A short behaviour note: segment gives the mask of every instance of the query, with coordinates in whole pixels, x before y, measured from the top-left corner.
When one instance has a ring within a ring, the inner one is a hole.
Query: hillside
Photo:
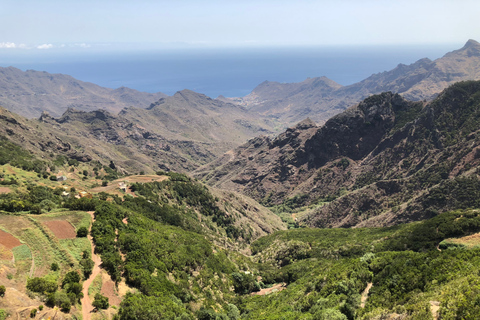
[[[70,107],[84,111],[90,111],[101,109],[117,114],[122,109],[129,106],[146,107],[166,95],[162,93],[146,93],[123,87],[116,89],[105,88],[94,84],[77,80],[70,76],[61,74],[52,74],[45,72],[31,70],[23,71],[13,67],[0,68],[0,105],[13,112],[28,118],[38,118],[44,111],[55,117],[59,117]]]
[[[229,320],[252,319],[436,319],[477,318],[480,314],[475,298],[480,291],[480,279],[477,271],[480,266],[478,245],[463,245],[461,240],[477,238],[480,231],[480,215],[477,208],[443,213],[429,220],[387,228],[307,229],[284,230],[281,224],[262,234],[249,233],[254,220],[241,220],[256,212],[267,224],[278,223],[278,218],[251,200],[244,201],[237,195],[211,194],[207,188],[183,175],[174,173],[156,176],[130,176],[117,180],[127,182],[128,192],[102,187],[89,197],[79,198],[62,195],[62,190],[90,185],[95,179],[90,173],[85,179],[56,182],[6,164],[2,166],[1,184],[8,182],[9,193],[0,192],[0,291],[0,315],[2,319],[31,317],[63,319],[102,319],[139,320],[162,319],[224,319]],[[74,168],[74,174],[92,170],[86,164]],[[86,304],[80,288],[98,308]],[[240,253],[245,249],[251,249],[251,256]],[[80,231],[90,229],[88,238]],[[106,297],[107,305],[96,303]]]
[[[311,122],[304,122],[273,139],[265,137],[253,139],[229,154],[196,171],[196,176],[215,186],[236,190],[248,195],[269,206],[279,206],[278,210],[297,211],[303,206],[300,222],[308,226],[327,227],[376,226],[389,225],[428,218],[446,210],[476,206],[471,200],[461,200],[476,196],[480,180],[475,169],[478,164],[477,149],[480,145],[480,140],[477,135],[478,125],[480,82],[463,82],[451,86],[430,103],[409,102],[397,94],[387,93],[371,96],[359,104],[332,118],[321,127],[317,127]]]
[[[74,160],[84,162],[98,162],[108,166],[112,160],[120,171],[126,173],[153,172],[160,170],[175,170],[184,172],[196,168],[201,164],[213,160],[215,156],[210,150],[216,149],[214,145],[200,142],[195,142],[188,140],[170,140],[131,122],[121,116],[117,116],[103,110],[87,112],[69,108],[60,118],[53,118],[44,113],[39,119],[26,119],[0,107],[0,136],[46,159],[53,160],[59,154]]]
[[[261,119],[255,113],[249,112],[244,108],[230,103],[226,103],[189,90],[183,90],[170,97],[165,97],[145,108],[127,107],[120,112],[121,116],[146,129],[172,140],[188,140],[194,142],[200,142],[212,144],[211,153],[219,155],[257,135],[264,134],[271,134],[273,129],[272,122]]]
[[[433,61],[427,58],[422,59],[410,65],[400,64],[392,70],[375,74],[357,83],[346,86],[342,86],[329,79],[324,77],[308,79],[299,83],[280,83],[267,81],[259,85],[248,95],[242,98],[230,99],[251,110],[276,119],[290,126],[308,117],[318,123],[322,123],[334,115],[361,101],[370,95],[388,91],[400,94],[407,99],[415,101],[430,100],[436,96],[444,89],[455,82],[469,80],[480,80],[480,44],[474,40],[470,40],[460,49],[446,54],[442,57]]]

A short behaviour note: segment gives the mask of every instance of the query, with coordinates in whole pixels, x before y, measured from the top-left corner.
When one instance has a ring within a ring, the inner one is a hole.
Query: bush
[[[56,271],[59,270],[59,266],[58,263],[54,262],[55,263],[52,263],[50,268],[52,271]]]
[[[62,287],[64,287],[68,284],[75,283],[79,283],[80,281],[80,275],[75,271],[71,271],[66,274],[64,279],[62,283]]]
[[[35,317],[37,313],[37,309],[32,309],[30,313],[30,317],[32,318],[36,318]]]
[[[43,278],[36,277],[27,280],[27,289],[33,292],[44,293],[51,293],[56,291],[57,289],[57,285],[56,281],[43,279]]]
[[[98,309],[108,309],[109,305],[108,297],[106,297],[102,295],[99,293],[97,293],[94,298],[94,302],[91,305]]]
[[[86,237],[88,233],[88,229],[85,227],[80,227],[77,231],[77,235],[75,236],[80,237]]]
[[[4,285],[0,285],[0,296],[2,297],[4,296],[6,291],[6,287]]]

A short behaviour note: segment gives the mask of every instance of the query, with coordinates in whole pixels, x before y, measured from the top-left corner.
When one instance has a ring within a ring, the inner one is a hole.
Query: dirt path
[[[363,292],[361,296],[361,308],[364,308],[368,297],[368,294],[370,290],[373,285],[373,283],[367,283],[367,286]]]
[[[432,316],[434,319],[438,319],[439,317],[438,310],[439,312],[440,306],[440,302],[438,301],[430,301],[430,307],[432,315]]]
[[[100,272],[100,268],[101,260],[99,256],[94,253],[94,249],[95,247],[91,236],[89,232],[88,237],[90,241],[92,250],[91,254],[94,265],[91,276],[83,283],[83,289],[82,291],[84,296],[81,301],[82,307],[83,320],[91,320],[91,313],[93,310],[92,302],[88,294],[88,290],[91,284],[95,278]],[[93,210],[88,212],[92,217],[92,225],[95,220]],[[90,229],[91,231],[91,226]]]
[[[32,278],[34,273],[35,267],[34,255],[32,250],[29,251],[31,251],[32,259],[32,263],[29,274],[29,277]]]
[[[283,290],[286,289],[286,284],[284,283],[278,283],[269,288],[264,288],[257,292],[252,292],[251,295],[267,295],[274,292],[278,292]]]

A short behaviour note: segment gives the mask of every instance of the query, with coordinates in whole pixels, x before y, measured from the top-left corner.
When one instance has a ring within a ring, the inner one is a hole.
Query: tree
[[[80,275],[75,271],[71,271],[66,274],[64,279],[62,283],[62,287],[64,287],[68,284],[73,283],[79,283],[80,281]]]
[[[88,229],[85,227],[80,227],[77,231],[77,237],[86,237],[88,233]]]
[[[53,271],[57,271],[59,268],[59,267],[58,263],[54,262],[50,265],[52,266],[49,268]]]
[[[30,313],[30,317],[32,318],[36,318],[35,317],[37,313],[37,309],[32,309]]]
[[[94,302],[91,305],[98,309],[108,309],[109,305],[109,302],[108,297],[106,297],[102,295],[99,293],[97,293],[94,298]]]
[[[228,316],[230,320],[239,320],[240,318],[240,312],[236,305],[232,304],[228,304],[225,309],[226,313],[227,311],[227,316]]]
[[[3,297],[4,297],[6,291],[6,287],[4,285],[0,285],[0,296]]]

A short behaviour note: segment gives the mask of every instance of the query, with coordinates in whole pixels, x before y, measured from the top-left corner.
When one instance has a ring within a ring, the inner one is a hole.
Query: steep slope
[[[387,93],[370,97],[359,104],[334,117],[321,127],[316,127],[312,124],[302,124],[287,131],[275,139],[263,138],[253,139],[230,154],[197,171],[197,176],[216,186],[235,189],[269,205],[282,205],[293,209],[306,205],[314,205],[301,219],[307,225],[323,227],[337,227],[379,225],[387,225],[426,218],[449,209],[462,208],[473,205],[465,199],[475,198],[480,190],[476,167],[480,162],[478,158],[480,143],[478,132],[480,113],[480,82],[463,82],[451,86],[432,102],[424,106],[423,102],[409,102],[397,94]]]
[[[262,120],[253,112],[249,112],[244,108],[230,103],[226,103],[189,90],[183,90],[170,97],[165,97],[152,104],[146,109],[132,107],[123,109],[119,115],[146,129],[161,135],[169,139],[184,140],[207,143],[214,145],[210,152],[218,155],[244,142],[248,139],[260,134],[267,134],[272,133],[272,124]]]
[[[112,160],[120,170],[129,173],[133,173],[142,171],[151,172],[158,170],[169,170],[186,171],[191,170],[208,161],[214,160],[214,155],[207,150],[214,148],[206,143],[184,140],[171,140],[147,130],[121,117],[102,110],[87,112],[68,109],[61,118],[55,119],[44,113],[39,119],[26,119],[0,107],[0,135],[36,154],[49,159],[51,154],[59,153],[69,158],[85,162],[95,160],[107,165]]]
[[[289,126],[308,117],[319,124],[352,105],[359,102],[372,94],[376,94],[387,91],[398,93],[410,100],[418,101],[426,99],[430,100],[451,84],[459,81],[480,79],[480,44],[474,40],[469,40],[463,48],[449,53],[434,61],[424,58],[410,65],[400,64],[392,70],[375,74],[360,82],[347,86],[341,86],[324,77],[308,79],[300,83],[283,84],[274,82],[263,82],[248,95],[242,98],[236,98],[232,100],[250,109],[275,118]]]
[[[79,110],[88,111],[103,109],[116,114],[124,108],[129,106],[146,107],[157,100],[167,95],[160,93],[146,93],[123,87],[116,89],[105,88],[94,84],[77,80],[70,76],[61,74],[52,74],[45,72],[30,70],[24,72],[14,67],[0,68],[0,105],[9,110],[28,118],[38,118],[42,112],[46,111],[55,118],[61,116],[68,107],[74,107]]]

